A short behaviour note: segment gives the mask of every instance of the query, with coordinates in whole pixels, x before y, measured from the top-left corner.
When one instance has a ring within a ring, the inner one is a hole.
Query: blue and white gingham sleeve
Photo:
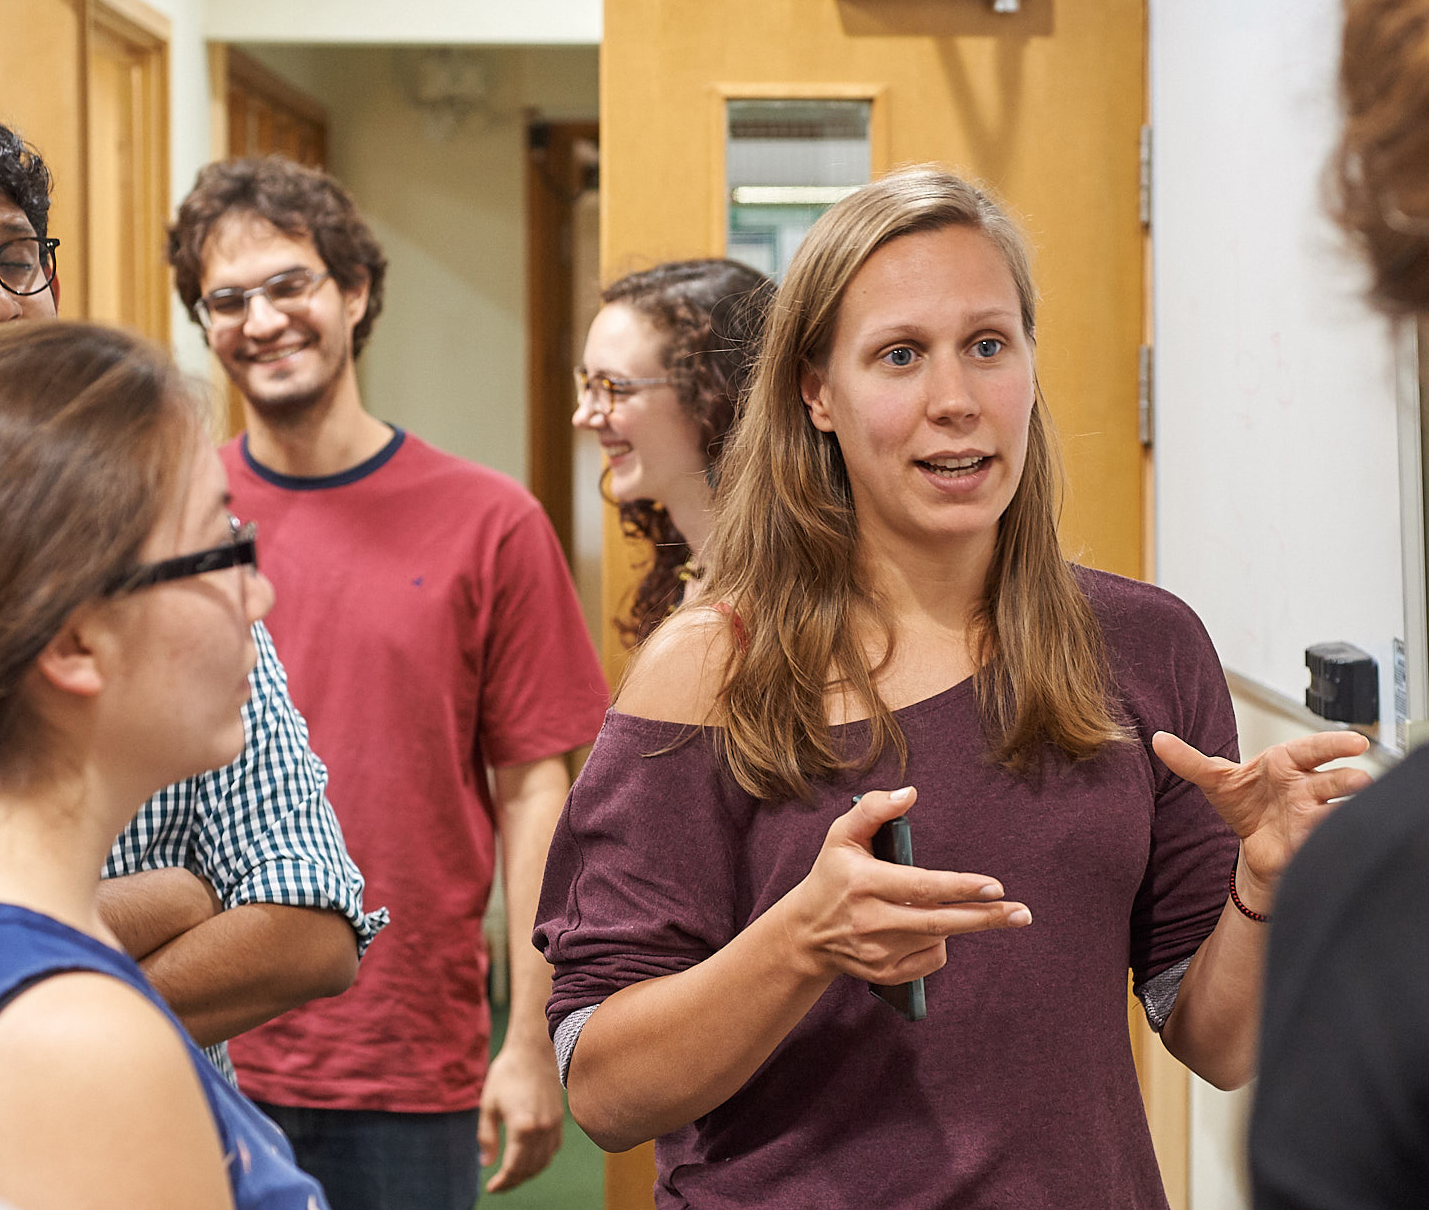
[[[258,659],[251,680],[251,698],[244,711],[245,751],[233,764],[188,782],[196,806],[191,848],[186,864],[208,880],[226,908],[251,903],[271,903],[338,911],[352,923],[360,954],[388,920],[386,908],[365,913],[362,901],[364,878],[347,852],[339,824],[326,797],[327,770],[309,746],[307,725],[289,697],[286,674],[261,622],[253,627]]]

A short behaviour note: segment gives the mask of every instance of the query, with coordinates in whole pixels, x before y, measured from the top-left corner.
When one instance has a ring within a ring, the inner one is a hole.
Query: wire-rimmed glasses
[[[602,373],[590,374],[583,365],[576,365],[573,371],[578,400],[583,400],[589,391],[596,413],[608,417],[616,402],[637,392],[645,387],[672,384],[675,380],[670,377],[638,378],[618,378]]]
[[[318,286],[332,275],[326,271],[318,271],[305,267],[296,267],[273,275],[253,288],[226,287],[215,290],[200,298],[195,305],[195,314],[206,331],[224,330],[241,326],[247,319],[250,300],[260,294],[279,312],[292,313],[302,309]]]

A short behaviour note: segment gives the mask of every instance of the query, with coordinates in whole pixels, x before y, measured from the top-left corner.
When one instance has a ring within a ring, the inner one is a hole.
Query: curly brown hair
[[[620,278],[601,292],[602,304],[625,304],[649,319],[668,340],[662,358],[682,406],[698,424],[711,485],[715,480],[719,456],[737,417],[757,348],[766,306],[775,288],[767,276],[739,262],[715,257],[664,263]],[[689,546],[660,503],[649,499],[619,504],[621,526],[627,536],[649,542],[653,550],[651,566],[635,590],[630,620],[616,619],[617,629],[628,646],[642,642],[680,601],[683,588],[681,572],[691,557]]]
[[[1429,137],[1429,0],[1346,0],[1340,76],[1344,118],[1342,136],[1330,166],[1331,209],[1335,217],[1365,255],[1372,270],[1371,299],[1388,314],[1429,311]]]
[[[360,355],[382,307],[387,259],[347,190],[331,175],[274,155],[255,159],[239,159],[210,163],[200,170],[194,186],[179,207],[175,222],[168,232],[168,258],[175,271],[177,290],[193,322],[198,322],[195,308],[200,296],[204,246],[221,220],[233,212],[257,215],[288,236],[310,238],[329,272],[345,293],[369,283],[367,308],[352,335],[353,357]]]

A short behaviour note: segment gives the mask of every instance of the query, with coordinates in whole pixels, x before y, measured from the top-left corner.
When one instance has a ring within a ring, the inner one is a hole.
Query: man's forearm
[[[132,958],[139,961],[186,932],[213,918],[221,909],[221,904],[211,888],[203,879],[181,866],[144,871],[107,879],[100,883],[98,902],[100,916]]]
[[[338,994],[350,986],[357,972],[356,940],[348,919],[334,911],[270,904],[245,904],[227,910],[170,941],[140,963],[146,975],[200,1045],[209,1045],[229,1039],[309,1000]]]
[[[506,902],[511,980],[511,1009],[506,1043],[550,1049],[544,1010],[550,994],[551,971],[543,955],[532,945],[531,937],[550,840],[570,785],[562,756],[514,769],[497,769],[498,833],[502,844],[504,894]]]

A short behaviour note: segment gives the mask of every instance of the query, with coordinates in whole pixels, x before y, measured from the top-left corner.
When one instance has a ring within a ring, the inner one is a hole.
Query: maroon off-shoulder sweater
[[[715,1111],[657,1141],[659,1207],[878,1207],[882,1210],[1120,1210],[1166,1206],[1137,1087],[1127,1030],[1127,971],[1144,980],[1187,958],[1215,927],[1237,841],[1198,790],[1171,775],[1151,753],[1150,735],[1166,728],[1210,753],[1236,756],[1235,724],[1224,676],[1203,626],[1185,604],[1151,585],[1078,570],[1106,636],[1116,702],[1135,737],[1077,765],[1053,755],[1038,781],[1019,778],[989,761],[969,681],[897,712],[910,752],[905,776],[889,752],[870,773],[817,785],[814,804],[757,801],[739,789],[718,756],[714,732],[611,712],[555,832],[534,938],[555,968],[550,1025],[634,982],[687,969],[712,954],[805,877],[829,826],[859,790],[914,784],[919,796],[911,815],[917,865],[993,875],[1034,914],[1031,927],[949,939],[947,965],[927,979],[927,1020],[910,1024],[849,977],[839,978],[743,1088]],[[865,723],[841,729],[855,742],[867,734]]]

